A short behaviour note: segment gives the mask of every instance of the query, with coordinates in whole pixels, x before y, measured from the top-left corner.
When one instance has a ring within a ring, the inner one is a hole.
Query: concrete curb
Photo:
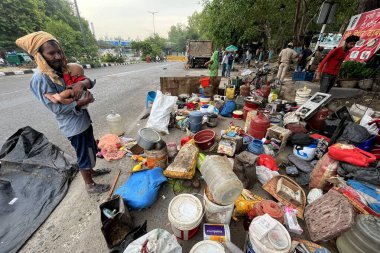
[[[35,72],[37,70],[35,69],[28,69],[24,70],[20,70],[4,72],[0,72],[0,77],[7,76],[20,75],[27,74],[31,74]],[[106,67],[117,66],[135,64],[141,63],[144,61],[132,61],[134,62],[116,63],[101,63],[100,67]],[[89,64],[85,64],[81,66],[85,69],[88,69],[95,68]]]

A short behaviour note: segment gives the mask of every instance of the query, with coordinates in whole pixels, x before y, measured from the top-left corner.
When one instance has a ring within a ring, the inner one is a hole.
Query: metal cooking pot
[[[211,113],[207,115],[207,126],[210,127],[216,127],[217,125],[217,117],[219,117],[215,114]]]
[[[156,145],[161,141],[161,137],[159,133],[153,129],[151,128],[143,128],[138,131],[139,138],[137,144],[142,148],[146,150],[150,150],[155,149]]]

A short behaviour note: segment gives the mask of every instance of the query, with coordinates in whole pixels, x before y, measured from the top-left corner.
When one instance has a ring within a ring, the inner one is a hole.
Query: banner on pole
[[[342,46],[346,38],[351,35],[355,35],[360,37],[360,40],[358,41],[353,49],[351,49],[350,54],[346,57],[345,61],[352,60],[363,62],[368,61],[380,48],[380,8],[374,10],[356,15],[351,18],[347,29],[343,36],[339,46]]]

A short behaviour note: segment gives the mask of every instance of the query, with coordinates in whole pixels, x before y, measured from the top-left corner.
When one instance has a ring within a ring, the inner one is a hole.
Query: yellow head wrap
[[[64,85],[64,84],[54,70],[49,66],[44,58],[38,50],[45,42],[50,41],[55,41],[59,44],[58,40],[53,36],[47,32],[39,31],[40,32],[35,32],[24,36],[16,40],[16,45],[29,53],[29,54],[33,56],[41,73],[46,75],[55,83],[60,85]],[[63,55],[64,69],[66,69],[67,61],[64,55]],[[63,51],[61,48],[62,52],[63,53]]]

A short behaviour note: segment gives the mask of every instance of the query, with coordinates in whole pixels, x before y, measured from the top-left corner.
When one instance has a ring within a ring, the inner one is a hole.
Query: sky
[[[187,17],[192,15],[196,11],[202,11],[202,6],[199,0],[111,0],[77,0],[80,15],[94,25],[96,39],[107,37],[111,38],[116,37],[136,39],[143,39],[153,34],[153,16],[147,11],[157,11],[158,13],[154,15],[155,21],[155,29],[158,34],[163,37],[167,37],[167,34],[171,26],[180,23],[187,24]]]

